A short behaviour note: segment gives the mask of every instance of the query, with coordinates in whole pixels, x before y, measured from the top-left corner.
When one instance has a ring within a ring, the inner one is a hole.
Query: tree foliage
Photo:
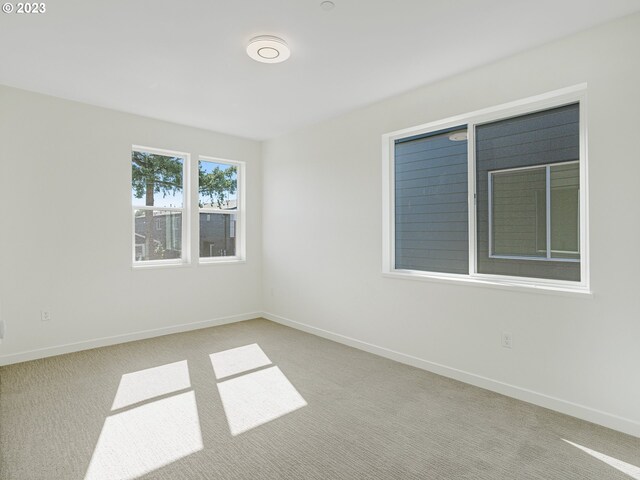
[[[183,177],[183,169],[182,158],[154,154],[138,151],[132,151],[132,187],[133,195],[137,198],[145,198],[145,206],[154,206],[154,195],[159,192],[164,196],[171,194],[175,195],[178,191],[182,191]],[[152,209],[144,209],[144,241],[147,259],[161,259],[166,257],[166,250],[160,239],[154,239],[153,224],[154,213]]]
[[[212,205],[215,201],[219,209],[226,205],[231,195],[235,193],[237,189],[237,166],[231,166],[223,170],[217,166],[210,172],[206,172],[200,164],[199,171],[199,191],[202,196],[209,197]],[[200,207],[204,206],[200,203]]]
[[[154,206],[154,193],[161,193],[165,196],[182,190],[183,172],[183,167],[181,159],[174,157],[152,154],[144,152],[134,151],[132,154],[132,188],[135,198],[141,198],[145,197],[145,205],[150,206]]]

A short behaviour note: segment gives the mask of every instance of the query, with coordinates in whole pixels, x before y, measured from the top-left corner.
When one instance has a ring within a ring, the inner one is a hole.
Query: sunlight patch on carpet
[[[138,371],[122,375],[116,395],[111,409],[115,410],[129,406],[152,398],[186,389],[191,386],[187,361],[183,360],[178,362],[173,363]]]
[[[217,379],[221,379],[233,375],[255,369],[272,363],[257,343],[248,345],[219,352],[210,355],[211,362]]]
[[[111,416],[106,419],[86,475],[84,480],[123,480],[134,479],[203,449],[203,444],[194,391],[184,393],[149,403]]]
[[[307,403],[285,376],[278,367],[274,366],[219,383],[218,388],[230,429],[232,435],[237,435],[276,419],[307,405]]]
[[[607,464],[635,480],[640,480],[640,467],[628,463],[594,450],[588,448],[565,439],[561,439],[565,442],[579,449],[593,457]]]

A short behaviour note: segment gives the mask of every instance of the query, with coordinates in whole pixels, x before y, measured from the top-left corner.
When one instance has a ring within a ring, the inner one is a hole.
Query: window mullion
[[[468,180],[468,222],[469,264],[469,275],[474,275],[477,271],[477,231],[476,227],[477,209],[475,159],[475,124],[470,121],[467,125],[467,150],[468,164],[467,168]]]
[[[547,164],[546,169],[546,248],[546,255],[547,259],[551,259],[551,172],[551,166]]]

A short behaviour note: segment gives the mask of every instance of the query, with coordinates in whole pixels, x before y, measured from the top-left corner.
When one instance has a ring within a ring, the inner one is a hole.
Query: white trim
[[[0,366],[38,359],[95,348],[113,345],[162,336],[170,334],[179,333],[232,323],[254,319],[261,317],[261,312],[251,312],[190,323],[181,324],[111,336],[98,338],[66,344],[21,352],[0,356]]]
[[[589,187],[588,174],[588,159],[587,144],[588,146],[587,109],[588,108],[586,83],[579,96],[579,120],[580,130],[579,149],[580,165],[579,170],[580,178],[579,182],[580,210],[580,259],[581,279],[586,288],[590,289],[590,263],[589,240],[589,218],[588,211],[589,207],[588,194]]]
[[[345,345],[424,370],[498,393],[523,401],[546,408],[631,435],[640,437],[640,422],[577,403],[507,383],[403,353],[296,321],[263,311],[262,317],[280,324],[334,341]]]
[[[184,208],[178,207],[167,207],[155,206],[137,205],[139,206],[132,205],[132,208],[136,210],[145,210],[158,211],[160,212],[165,211],[181,213],[183,212]]]
[[[222,210],[209,207],[199,207],[199,212],[197,213],[208,214],[213,214],[230,215],[235,214],[237,213],[237,209]]]
[[[247,261],[236,256],[228,256],[226,257],[201,257],[201,258],[198,264],[199,266],[211,265],[230,264],[228,265],[237,264],[243,264]]]
[[[164,260],[140,261],[135,264],[131,266],[132,270],[139,270],[161,268],[170,268],[168,267],[176,268],[191,267],[193,264],[184,262],[179,259],[168,259]]]
[[[551,258],[552,229],[551,206],[551,169],[549,165],[545,165],[545,192],[546,196],[545,200],[546,206],[546,227],[545,225],[546,233],[546,255],[547,259]],[[490,257],[493,253],[489,251],[488,253]],[[578,224],[578,229],[580,227]],[[488,200],[491,202],[491,199]],[[488,226],[491,228],[491,225]]]
[[[462,281],[470,283],[500,285],[504,287],[529,287],[530,291],[543,290],[555,290],[566,292],[590,293],[589,255],[588,244],[588,207],[586,89],[586,84],[578,85],[445,119],[395,131],[382,135],[382,194],[383,199],[382,232],[382,244],[383,248],[382,271],[383,276],[393,276],[397,278],[414,279],[428,278],[447,281]],[[579,114],[580,215],[580,281],[573,282],[499,275],[490,275],[478,273],[477,266],[477,255],[475,161],[475,129],[477,125],[510,118],[571,104],[580,103]],[[468,130],[468,176],[469,274],[452,274],[433,272],[412,271],[409,275],[406,271],[395,270],[395,236],[394,159],[395,141],[409,137],[431,133],[455,127]]]
[[[383,135],[383,139],[387,138],[398,139],[459,126],[466,124],[473,118],[475,125],[532,112],[531,105],[535,104],[541,111],[558,105],[558,101],[570,103],[584,97],[586,92],[587,84],[583,83],[577,85],[530,97],[454,116],[441,120],[430,122],[424,124],[387,133]],[[507,116],[503,115],[507,111],[513,114]],[[388,142],[383,142],[384,146]]]
[[[391,213],[395,211],[395,198],[392,194],[394,181],[393,162],[394,146],[392,141],[383,134],[382,139],[382,197],[383,201],[382,210],[382,272],[390,272],[395,264],[395,255],[392,238],[395,238],[395,223],[391,220],[395,217]]]
[[[467,128],[467,140],[468,170],[467,174],[468,178],[468,216],[469,266],[469,273],[477,271],[477,256],[476,252],[477,240],[477,207],[476,178],[475,169],[476,171],[476,161],[475,148],[469,148],[469,146],[475,146],[475,126],[472,125]]]
[[[476,275],[472,276],[463,274],[433,273],[425,274],[425,272],[409,270],[395,270],[393,272],[381,274],[383,277],[400,280],[412,280],[441,283],[451,283],[460,285],[464,285],[486,287],[507,290],[517,290],[522,292],[555,294],[563,296],[572,296],[589,297],[593,295],[592,291],[586,288],[573,285],[576,282],[550,282],[546,284],[541,281],[544,279],[529,279],[525,277],[512,277],[493,275]]]

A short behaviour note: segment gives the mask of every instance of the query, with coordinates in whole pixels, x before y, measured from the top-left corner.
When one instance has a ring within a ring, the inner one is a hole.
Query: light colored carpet
[[[0,476],[3,480],[128,478],[165,479],[560,479],[640,479],[640,439],[439,376],[263,320],[260,319],[66,355],[0,368]]]

